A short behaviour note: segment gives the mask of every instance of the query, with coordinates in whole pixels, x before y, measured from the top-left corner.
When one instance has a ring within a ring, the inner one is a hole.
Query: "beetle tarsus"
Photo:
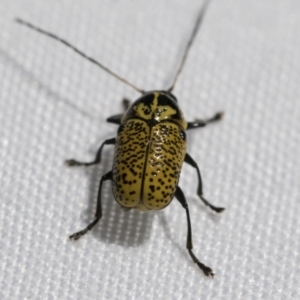
[[[90,163],[84,162],[80,162],[73,159],[69,159],[71,160],[66,160],[65,163],[67,166],[90,166],[96,164],[100,163],[97,161],[89,162]]]
[[[73,234],[69,236],[69,239],[72,240],[77,240],[88,231],[87,230],[86,228],[85,230],[83,230],[79,232]]]
[[[199,262],[197,262],[197,264],[199,267],[207,277],[209,277],[214,278],[214,274],[212,269]]]
[[[101,217],[100,215],[100,217],[96,217],[96,219],[84,229],[71,235],[69,238],[72,240],[77,240],[82,236],[84,235],[94,227],[98,222]]]
[[[89,165],[86,163],[80,162],[73,159],[68,159],[70,160],[66,160],[65,163],[67,166],[76,166]]]
[[[196,118],[195,123],[199,122],[200,125],[200,123],[204,124],[201,126],[205,126],[210,123],[216,122],[222,120],[224,116],[224,112],[220,111],[222,112],[217,112],[214,116],[208,119],[203,120],[199,119],[197,119]]]
[[[222,207],[217,207],[209,203],[202,195],[198,194],[201,199],[206,206],[208,206],[214,211],[218,213],[220,213],[224,211],[226,209]]]
[[[214,116],[208,119],[195,119],[195,121],[187,123],[187,130],[192,129],[203,127],[204,127],[209,124],[212,123],[222,120],[224,115],[224,112],[217,112]]]
[[[213,270],[209,267],[208,267],[199,261],[192,251],[190,247],[188,250],[190,255],[193,260],[203,272],[207,277],[212,277],[213,279],[214,275]]]
[[[218,121],[222,120],[224,116],[224,112],[223,111],[219,111],[221,112],[218,112],[212,117],[204,121],[207,123],[215,122]]]
[[[222,120],[224,116],[224,112],[220,111],[222,112],[217,112],[214,117],[211,117],[213,118],[207,120],[206,122],[208,123],[217,121]]]

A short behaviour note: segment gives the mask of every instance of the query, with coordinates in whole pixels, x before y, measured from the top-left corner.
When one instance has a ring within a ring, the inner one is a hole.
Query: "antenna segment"
[[[145,92],[134,85],[108,68],[99,62],[92,58],[88,56],[65,40],[51,33],[37,27],[37,26],[33,25],[30,23],[17,18],[16,21],[18,23],[26,26],[38,32],[46,35],[62,43],[66,46],[72,49],[81,56],[85,58],[102,69],[121,81],[129,86],[138,92],[144,94]]]
[[[197,33],[203,20],[205,14],[207,10],[209,4],[211,0],[206,0],[201,10],[200,11],[198,16],[193,30],[189,40],[185,49],[184,54],[178,69],[176,73],[172,84],[169,89],[166,90],[171,93],[174,88],[178,78],[184,66],[190,49],[195,39]]]
[[[144,95],[145,91],[137,87],[102,64],[91,57],[90,57],[75,47],[65,40],[57,36],[34,25],[21,19],[16,18],[16,22],[26,26],[55,40],[60,42],[73,50],[81,56],[88,60],[99,67],[119,80],[132,88],[138,92]],[[195,39],[197,33],[203,20],[205,14],[209,4],[211,0],[205,0],[202,8],[199,13],[193,30],[184,52],[183,56],[178,69],[175,74],[173,82],[169,89],[166,90],[171,93],[174,88],[178,78],[181,73],[184,66],[190,49]]]

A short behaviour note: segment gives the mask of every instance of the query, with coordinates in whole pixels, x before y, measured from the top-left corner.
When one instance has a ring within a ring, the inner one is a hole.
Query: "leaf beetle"
[[[17,22],[48,36],[62,43],[93,63],[143,95],[131,104],[128,100],[124,100],[126,112],[107,118],[108,122],[119,125],[117,137],[105,140],[100,147],[93,162],[82,162],[72,159],[66,161],[67,166],[90,166],[101,162],[102,149],[106,145],[114,145],[115,149],[113,166],[111,171],[102,176],[99,187],[95,219],[84,229],[71,235],[70,239],[77,240],[96,225],[102,216],[101,193],[103,182],[111,181],[114,198],[126,210],[133,209],[144,211],[160,210],[168,206],[175,196],[186,212],[187,224],[187,249],[192,259],[207,276],[214,276],[212,269],[200,262],[192,251],[192,230],[188,205],[184,194],[178,184],[182,165],[185,162],[197,170],[198,186],[197,193],[201,200],[214,211],[218,213],[222,212],[224,208],[212,206],[203,196],[201,175],[198,165],[186,151],[186,136],[185,131],[205,126],[222,118],[223,112],[216,113],[213,117],[206,120],[199,120],[192,122],[186,122],[177,100],[172,92],[184,65],[190,48],[194,40],[210,1],[207,0],[200,11],[180,64],[170,88],[165,90],[145,91],[141,90],[94,59],[88,56],[66,41],[53,34],[20,19],[16,19]]]

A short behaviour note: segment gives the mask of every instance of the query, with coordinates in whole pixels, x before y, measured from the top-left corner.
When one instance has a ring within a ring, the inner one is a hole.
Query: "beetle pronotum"
[[[221,112],[206,120],[199,120],[192,122],[186,122],[178,105],[176,97],[172,93],[186,60],[190,48],[194,40],[208,6],[209,0],[204,3],[198,16],[193,30],[183,55],[181,62],[170,87],[164,90],[145,91],[138,88],[100,63],[57,36],[20,19],[15,19],[19,23],[25,25],[62,43],[132,88],[143,95],[130,105],[129,101],[124,100],[126,112],[108,118],[107,121],[119,125],[117,136],[104,141],[98,151],[95,158],[92,162],[82,162],[72,159],[66,161],[67,166],[88,166],[100,163],[102,150],[105,145],[115,145],[114,161],[112,170],[102,176],[99,187],[95,219],[84,229],[70,236],[70,239],[77,240],[96,225],[102,216],[101,193],[103,182],[108,180],[112,181],[112,192],[117,202],[126,210],[133,209],[142,211],[159,210],[165,208],[175,196],[186,211],[187,223],[187,249],[192,259],[202,270],[206,276],[214,276],[212,269],[206,266],[197,259],[192,250],[192,231],[188,205],[185,196],[178,184],[183,161],[187,163],[196,169],[198,178],[198,188],[197,193],[201,200],[214,211],[218,213],[222,212],[224,208],[216,207],[209,203],[203,196],[201,175],[198,165],[186,151],[186,137],[185,130],[198,128],[221,119],[223,115]]]

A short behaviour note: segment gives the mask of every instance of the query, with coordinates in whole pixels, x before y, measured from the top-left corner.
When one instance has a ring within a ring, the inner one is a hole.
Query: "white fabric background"
[[[69,169],[62,164],[67,157],[91,161],[99,144],[105,139],[115,136],[117,127],[104,121],[107,117],[122,111],[121,100],[124,96],[134,99],[139,96],[136,92],[56,42],[14,22],[13,18],[20,17],[63,37],[140,87],[148,90],[165,88],[170,82],[202,2],[177,0],[130,1],[126,0],[48,1],[28,0],[20,1],[0,0],[0,179],[0,222],[1,226],[0,257],[0,299],[300,299],[300,224],[299,189],[300,169],[299,149],[300,135],[300,2],[296,0],[213,1],[189,57],[183,73],[174,91],[188,120],[207,117],[220,110],[226,113],[224,121],[189,133],[189,152],[201,167],[206,197],[213,203],[228,209],[221,215],[214,215],[202,205],[196,194],[197,179],[195,170],[188,166],[184,166],[180,182],[189,202],[193,227],[194,251],[201,261],[212,267],[216,275],[213,280],[206,278],[191,260],[185,248],[186,236],[186,215],[176,199],[166,210],[154,213],[123,212],[114,200],[108,182],[103,189],[103,218],[96,228],[76,243],[69,241],[68,235],[85,227],[93,219],[100,176],[110,170],[112,163],[113,147],[107,146],[103,153],[105,160],[98,167]]]

